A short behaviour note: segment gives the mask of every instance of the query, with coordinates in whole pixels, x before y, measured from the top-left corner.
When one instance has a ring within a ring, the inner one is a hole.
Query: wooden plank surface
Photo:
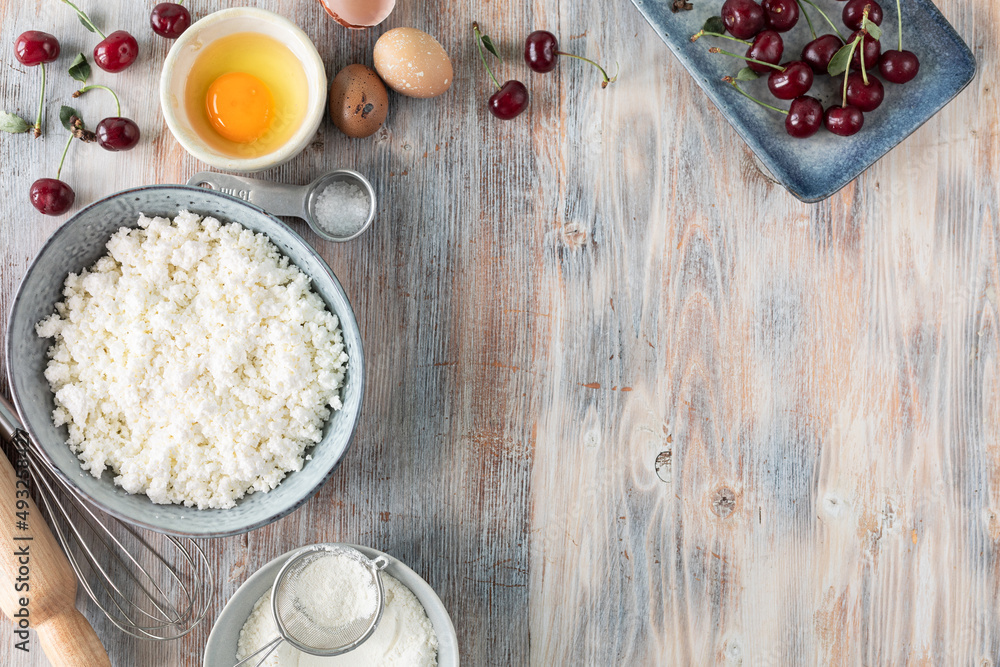
[[[959,99],[843,192],[819,205],[802,205],[759,173],[750,154],[629,2],[423,3],[402,0],[384,27],[412,25],[438,36],[456,61],[456,84],[446,97],[431,102],[393,97],[389,122],[373,140],[348,140],[327,124],[303,156],[263,176],[302,184],[330,168],[355,167],[374,180],[381,202],[377,227],[353,244],[328,244],[294,223],[340,276],[360,319],[370,371],[362,422],[345,463],[314,499],[290,517],[248,535],[207,543],[221,583],[209,622],[181,642],[158,646],[125,638],[84,604],[116,665],[197,665],[213,619],[234,590],[259,566],[292,547],[328,539],[359,542],[392,552],[432,583],[453,615],[465,664],[996,665],[1000,659],[1000,129],[997,88],[999,6],[987,0],[937,3],[978,55],[981,75]],[[86,3],[98,24],[133,30],[144,52],[139,63],[120,76],[97,73],[96,81],[114,84],[145,133],[142,146],[124,156],[76,145],[64,171],[82,204],[131,185],[182,182],[203,166],[184,153],[163,125],[153,84],[170,43],[147,30],[147,5],[111,0]],[[0,309],[4,314],[31,257],[62,221],[36,215],[26,201],[29,182],[53,171],[62,147],[57,118],[50,112],[46,140],[0,135]],[[1,107],[32,116],[38,74],[16,64],[9,45],[22,30],[41,29],[59,35],[65,54],[91,50],[95,41],[56,0],[0,1]],[[295,19],[320,47],[331,75],[350,62],[367,62],[381,28],[353,34],[337,26],[310,0],[254,2]],[[484,110],[490,87],[475,55],[470,23],[477,18],[510,55],[498,76],[525,79],[533,94],[531,111],[516,122],[500,123]],[[591,70],[566,61],[551,75],[529,75],[517,56],[523,35],[540,27],[559,33],[566,48],[622,65],[621,81],[602,92]],[[27,660],[11,648],[9,621],[0,621],[0,664],[45,665],[37,644]],[[50,110],[69,98],[63,58],[50,77]],[[94,94],[78,103],[87,119],[107,114],[109,102]],[[196,17],[232,3],[202,0],[190,5]]]

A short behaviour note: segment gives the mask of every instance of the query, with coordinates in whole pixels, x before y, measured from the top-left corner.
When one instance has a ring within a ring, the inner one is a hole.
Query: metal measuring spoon
[[[376,199],[373,187],[364,176],[354,170],[342,169],[327,173],[305,186],[286,185],[239,176],[212,172],[200,172],[190,178],[187,184],[221,192],[239,198],[256,205],[275,216],[292,216],[304,219],[315,233],[328,240],[342,242],[356,238],[366,231],[374,221],[376,208]],[[365,194],[369,203],[369,212],[365,222],[347,235],[339,235],[323,226],[323,221],[314,214],[320,193],[328,186],[336,182],[346,182],[358,186]]]

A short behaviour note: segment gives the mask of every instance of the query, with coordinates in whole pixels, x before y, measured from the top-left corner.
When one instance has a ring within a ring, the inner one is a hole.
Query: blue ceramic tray
[[[865,126],[859,134],[848,138],[836,137],[824,129],[809,139],[793,139],[784,132],[784,116],[758,106],[720,80],[725,76],[733,76],[746,64],[742,61],[707,52],[711,45],[742,54],[746,48],[722,38],[703,37],[693,44],[689,38],[700,30],[707,18],[718,15],[724,0],[690,0],[694,9],[672,13],[670,0],[632,0],[636,6],[761,161],[772,177],[802,201],[815,202],[828,198],[849,183],[939,111],[974,79],[977,65],[972,52],[930,0],[903,0],[904,48],[915,52],[922,62],[918,77],[904,86],[885,83],[886,97],[881,108],[865,115]],[[803,16],[792,30],[783,34],[785,45],[783,61],[799,60],[802,48],[812,38]],[[884,13],[882,42],[884,50],[897,48],[898,24],[895,0],[880,0]],[[839,99],[838,84],[827,76],[818,77],[809,95],[816,97],[827,107]],[[758,98],[785,109],[789,103],[773,100],[768,91],[764,76],[760,80],[741,83],[741,87]],[[842,2],[819,0],[815,1],[846,37],[850,32],[841,25]],[[803,5],[809,12],[818,35],[831,32],[830,26],[809,5]]]

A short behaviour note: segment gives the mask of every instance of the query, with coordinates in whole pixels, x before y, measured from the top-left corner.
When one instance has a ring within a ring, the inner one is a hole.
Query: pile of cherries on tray
[[[881,46],[883,10],[876,0],[846,0],[842,13],[843,24],[852,32],[846,40],[826,14],[811,0],[724,0],[720,17],[711,17],[692,42],[703,36],[720,37],[746,44],[748,48],[743,56],[714,47],[709,51],[747,60],[746,65],[735,77],[724,77],[738,92],[763,106],[786,115],[785,128],[790,137],[805,138],[814,135],[823,124],[834,135],[851,136],[860,131],[864,124],[864,114],[876,110],[884,100],[885,92],[883,84],[873,73],[877,70],[885,81],[895,84],[907,83],[917,76],[920,63],[916,55],[902,48],[902,22],[900,0],[896,0],[900,23],[897,49],[883,52]],[[801,59],[782,62],[784,43],[782,35],[797,25],[804,14],[814,39],[803,48]],[[816,76],[845,77],[838,103],[825,109],[819,100],[808,95]],[[740,88],[738,82],[756,79],[766,74],[769,92],[777,99],[791,102],[788,111],[757,100]],[[817,36],[803,3],[820,14],[834,32]]]

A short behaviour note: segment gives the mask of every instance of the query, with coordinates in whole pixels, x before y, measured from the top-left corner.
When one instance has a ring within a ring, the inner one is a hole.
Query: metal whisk
[[[81,585],[91,600],[118,629],[135,638],[158,641],[177,639],[191,632],[207,614],[214,595],[214,580],[209,562],[202,548],[192,539],[180,540],[172,536],[139,531],[111,516],[94,510],[80,493],[59,476],[36,450],[37,446],[23,428],[11,404],[0,394],[0,434],[11,441],[27,461],[32,480],[36,482],[50,525]],[[113,531],[104,522],[110,518],[118,527]]]

